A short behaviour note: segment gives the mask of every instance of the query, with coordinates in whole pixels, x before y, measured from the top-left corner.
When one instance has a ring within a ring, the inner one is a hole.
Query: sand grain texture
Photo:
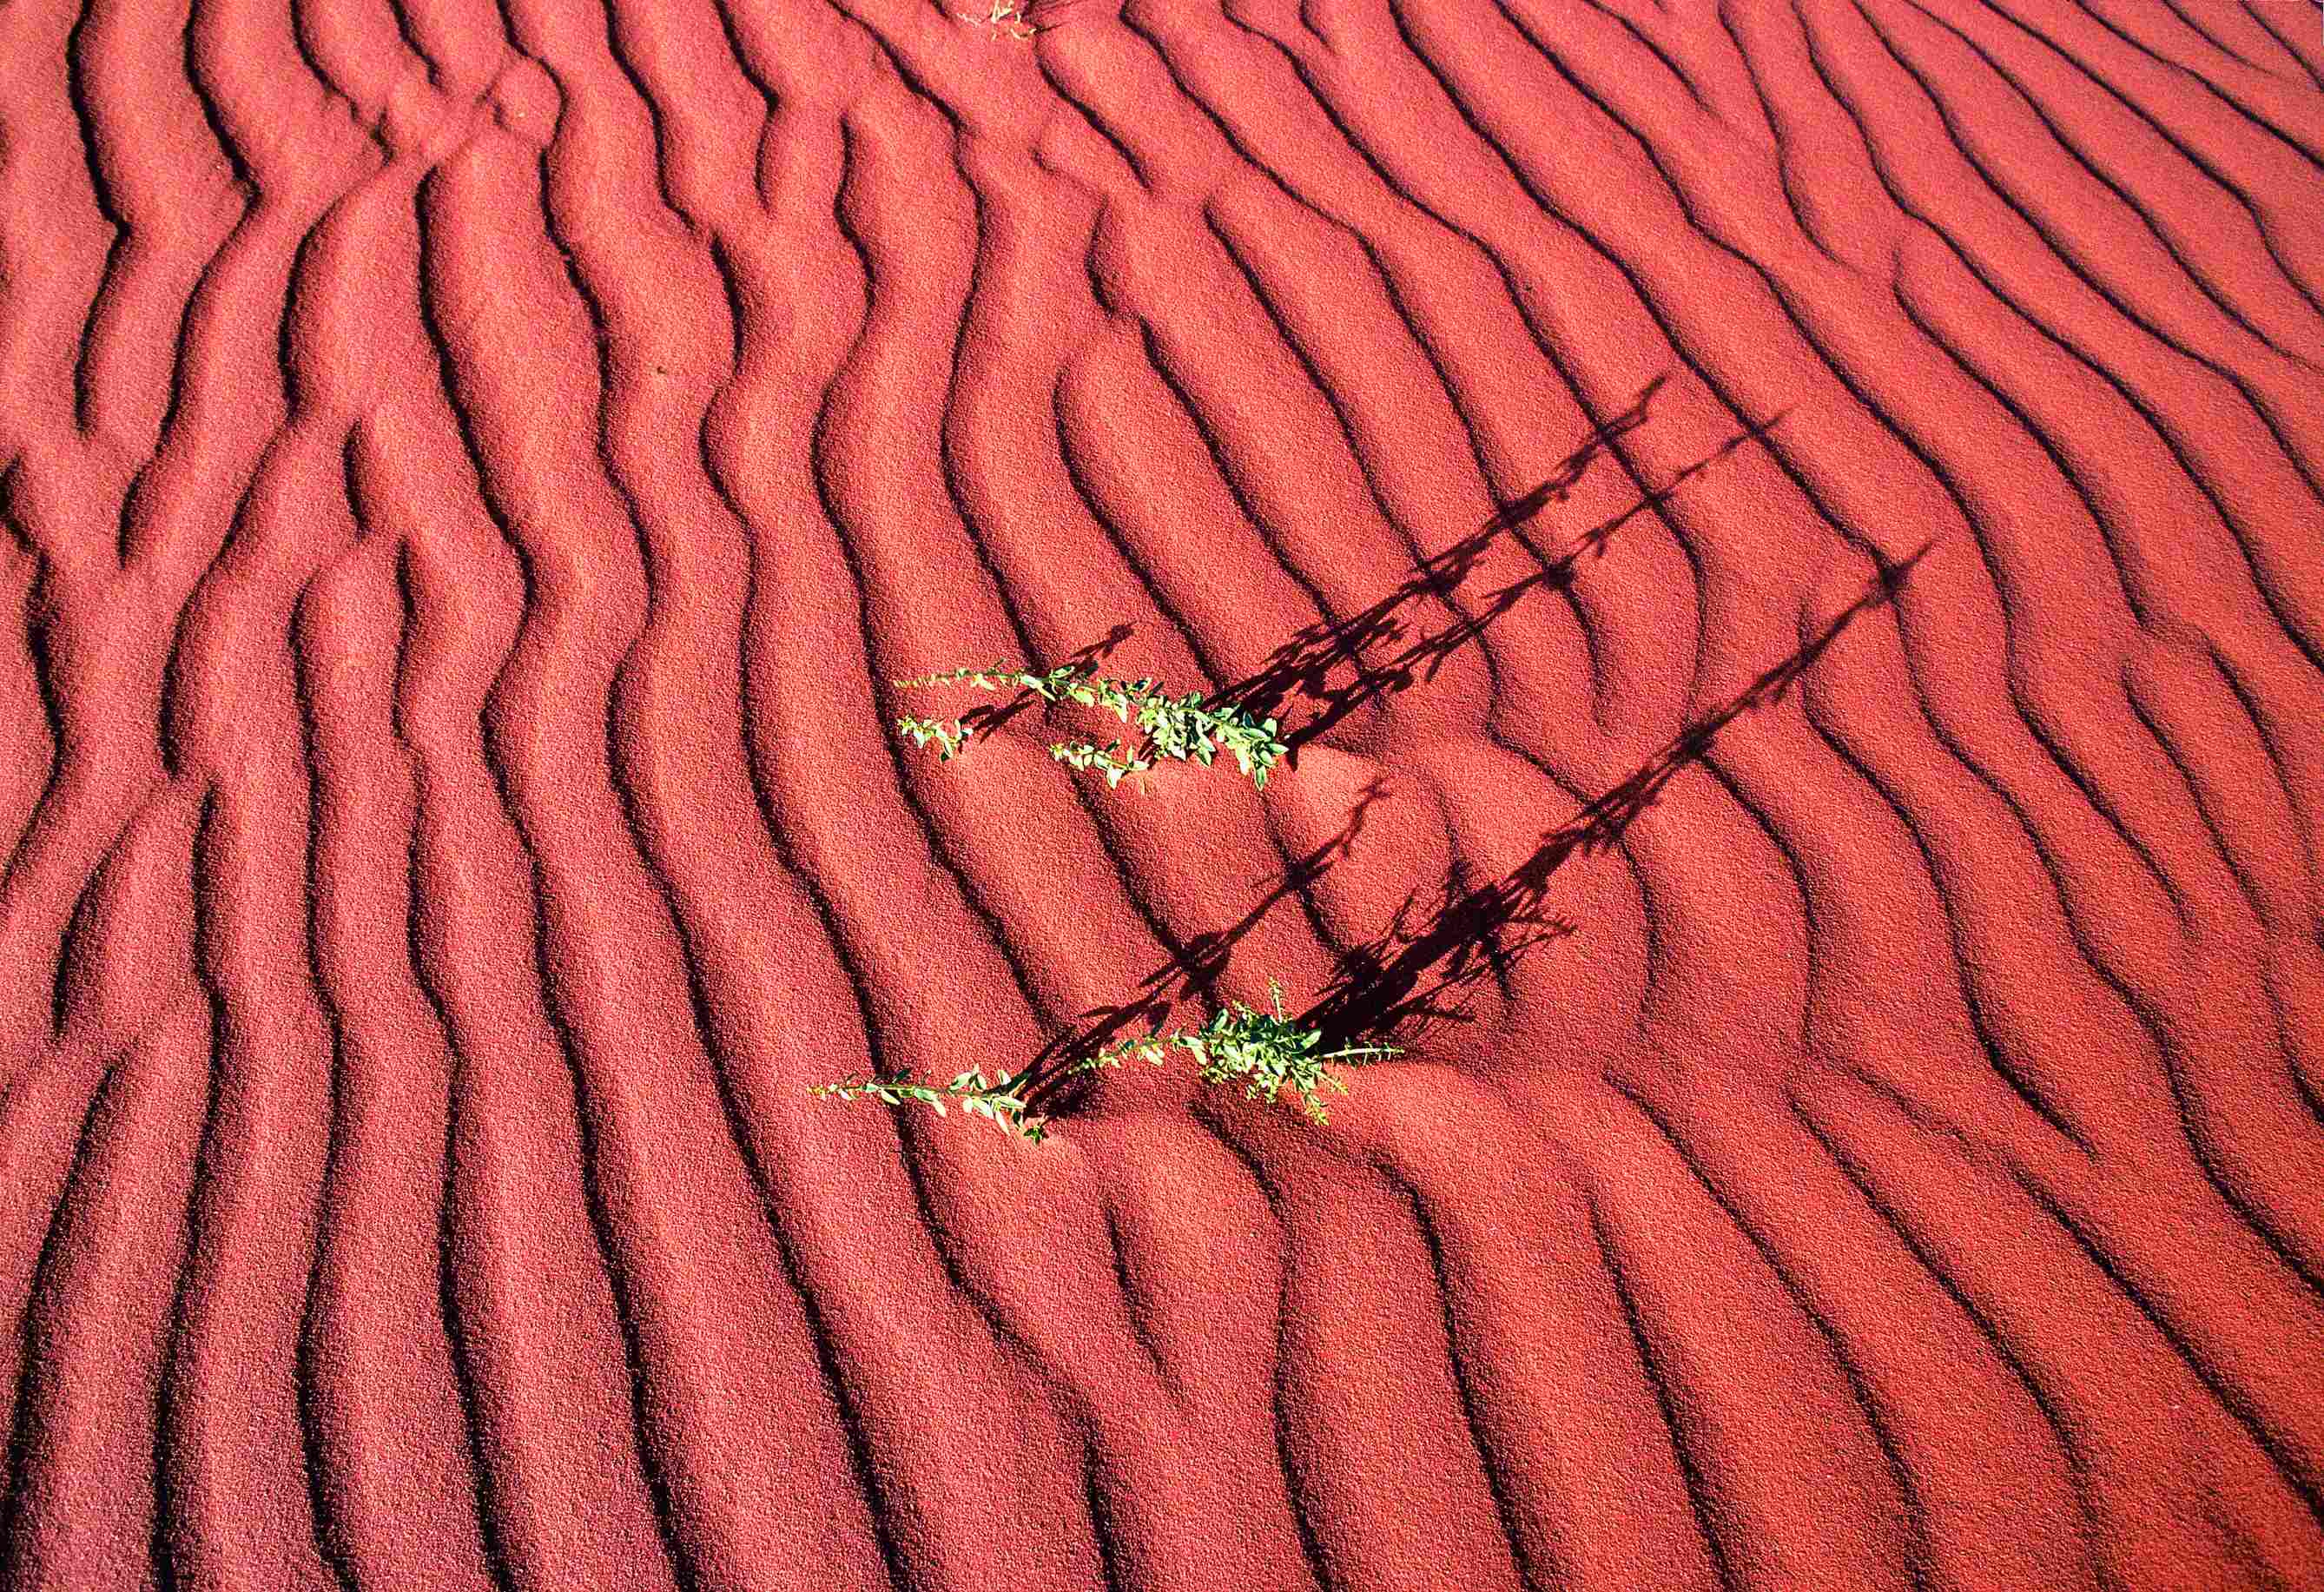
[[[12,1588],[847,1589],[2324,1587],[2324,19],[2306,0],[1054,0],[1029,43],[899,0],[6,0],[0,30],[0,1584]],[[1397,1039],[1324,1127],[1143,1067],[1102,1076],[1036,1148],[958,1119],[814,1101],[805,1086],[867,1068],[1001,1065],[1262,995],[1270,973],[1333,1035]],[[1005,714],[947,766],[895,740],[896,677],[995,658],[1094,658],[1279,715],[1296,750],[1268,788],[1184,768],[1115,794],[1051,764],[1038,713]]]

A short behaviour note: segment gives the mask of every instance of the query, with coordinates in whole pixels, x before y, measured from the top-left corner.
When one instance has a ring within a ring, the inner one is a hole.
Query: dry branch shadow
[[[1506,991],[1515,962],[1528,951],[1574,932],[1574,925],[1545,910],[1550,877],[1573,852],[1593,852],[1615,845],[1679,772],[1704,758],[1719,733],[1741,715],[1778,700],[1860,615],[1892,600],[1912,571],[1935,544],[1932,540],[1896,564],[1885,564],[1867,591],[1808,641],[1716,710],[1689,722],[1657,754],[1545,837],[1534,855],[1502,879],[1472,889],[1454,881],[1440,906],[1422,915],[1411,897],[1382,935],[1343,954],[1341,969],[1302,1019],[1323,1031],[1327,1044],[1389,1033],[1416,1023],[1422,1034],[1436,1022],[1462,1021],[1475,985],[1489,976]]]
[[[1236,924],[1191,936],[1173,957],[1142,979],[1134,996],[1124,1002],[1085,1011],[1076,1029],[1054,1040],[1038,1054],[1036,1076],[1027,1093],[1052,1112],[1070,1109],[1093,1081],[1093,1075],[1062,1070],[1137,1027],[1141,1031],[1158,1029],[1173,1010],[1191,997],[1213,1001],[1235,946],[1282,902],[1311,888],[1351,851],[1366,824],[1369,810],[1390,796],[1385,781],[1376,775],[1360,791],[1342,828],[1315,848],[1292,860],[1268,882],[1268,891]]]
[[[1502,505],[1482,529],[1496,532],[1514,529],[1538,513],[1551,501],[1563,502],[1583,475],[1590,462],[1622,436],[1644,424],[1655,394],[1668,382],[1671,373],[1667,369],[1645,383],[1629,407],[1594,429],[1547,479],[1521,497]]]
[[[1435,677],[1448,660],[1535,592],[1563,589],[1585,555],[1602,556],[1615,531],[1642,513],[1657,509],[1691,479],[1781,423],[1783,413],[1747,427],[1614,516],[1583,531],[1563,553],[1549,558],[1526,539],[1541,567],[1480,599],[1482,607],[1448,625],[1406,640],[1406,609],[1421,603],[1448,604],[1497,540],[1513,535],[1553,501],[1564,501],[1592,463],[1619,437],[1645,424],[1653,398],[1670,378],[1666,372],[1645,384],[1628,408],[1600,426],[1536,488],[1496,511],[1475,532],[1420,563],[1392,590],[1354,616],[1305,627],[1279,646],[1256,672],[1208,695],[1208,706],[1240,708],[1257,719],[1281,717],[1294,699],[1321,710],[1283,732],[1290,768],[1296,768],[1299,750],[1367,704]],[[1022,689],[1007,698],[973,706],[958,717],[972,743],[1010,722],[1041,698]],[[1125,625],[1059,662],[1084,667],[1112,652],[1132,631]],[[1401,649],[1384,662],[1373,663],[1367,651],[1401,643]],[[1344,666],[1351,676],[1336,686],[1332,676]]]
[[[1041,699],[1031,692],[1020,690],[1004,699],[979,703],[958,714],[958,722],[971,732],[971,741],[980,740],[996,729],[1002,727]],[[1134,625],[1120,622],[1103,636],[1059,658],[1059,665],[1084,667],[1094,665],[1116,650],[1134,634]],[[995,674],[1006,673],[1009,666],[1003,663],[996,667]]]
[[[1300,747],[1323,736],[1353,713],[1385,695],[1434,679],[1448,661],[1530,595],[1568,586],[1583,556],[1602,556],[1615,531],[1638,515],[1657,509],[1689,481],[1747,444],[1768,434],[1784,418],[1782,413],[1748,426],[1626,509],[1582,532],[1563,553],[1543,560],[1538,570],[1482,596],[1474,611],[1447,626],[1408,638],[1406,610],[1425,603],[1449,603],[1491,547],[1540,512],[1550,502],[1566,499],[1591,463],[1621,436],[1644,423],[1652,397],[1667,377],[1649,382],[1628,409],[1600,428],[1539,486],[1501,508],[1473,533],[1416,566],[1414,574],[1357,615],[1305,627],[1283,644],[1256,673],[1219,691],[1214,700],[1241,707],[1257,718],[1280,717],[1294,700],[1314,704],[1319,711],[1285,733],[1295,768]],[[1394,646],[1399,649],[1382,661],[1373,661],[1374,651]],[[1349,677],[1335,686],[1332,676],[1343,667]]]
[[[1462,1019],[1473,986],[1489,976],[1506,990],[1517,960],[1542,945],[1575,933],[1576,925],[1542,910],[1550,874],[1572,852],[1610,846],[1681,768],[1702,758],[1720,729],[1750,708],[1776,699],[1865,609],[1888,599],[1929,547],[1883,570],[1871,589],[1804,646],[1717,711],[1688,724],[1654,759],[1589,805],[1507,878],[1479,888],[1454,879],[1435,908],[1424,912],[1412,896],[1380,937],[1346,952],[1332,981],[1304,1017],[1333,1045],[1384,1036],[1396,1028]],[[1667,377],[1656,377],[1628,408],[1590,436],[1540,486],[1508,504],[1461,543],[1425,561],[1394,590],[1351,620],[1311,627],[1286,642],[1260,671],[1215,697],[1262,713],[1294,695],[1323,704],[1323,711],[1286,737],[1296,748],[1377,696],[1434,676],[1443,662],[1536,590],[1563,586],[1584,554],[1601,554],[1614,532],[1637,515],[1660,506],[1687,481],[1781,422],[1782,413],[1748,427],[1625,510],[1585,531],[1563,555],[1487,597],[1482,607],[1452,625],[1413,640],[1384,667],[1367,663],[1364,648],[1403,639],[1402,609],[1458,590],[1490,544],[1570,492],[1596,456],[1646,419],[1652,398]],[[1313,887],[1351,850],[1370,806],[1388,793],[1375,777],[1337,835],[1286,865],[1269,884],[1268,893],[1234,925],[1197,934],[1141,980],[1134,998],[1085,1012],[1080,1024],[1040,1052],[1028,1097],[1052,1116],[1072,1110],[1095,1081],[1071,1065],[1135,1026],[1153,1031],[1189,997],[1213,1004],[1233,950],[1280,902]],[[1353,666],[1355,678],[1334,688],[1328,676],[1342,662]]]
[[[1083,8],[1090,0],[1031,0],[1025,9],[1028,22],[1038,31],[1047,31],[1062,25],[1065,14]]]
[[[1440,1023],[1464,1022],[1477,985],[1489,978],[1506,996],[1517,962],[1541,946],[1574,934],[1578,925],[1545,906],[1552,875],[1572,856],[1615,846],[1680,772],[1706,757],[1719,734],[1740,716],[1778,701],[1861,615],[1893,600],[1914,569],[1936,544],[1933,538],[1900,561],[1884,564],[1866,591],[1807,641],[1715,710],[1692,720],[1653,757],[1545,837],[1536,851],[1510,873],[1480,887],[1453,879],[1438,905],[1425,910],[1416,891],[1379,936],[1344,952],[1332,980],[1299,1020],[1321,1031],[1326,1046],[1393,1039],[1407,1047]],[[1066,1114],[1084,1100],[1095,1077],[1070,1066],[1137,1024],[1154,1030],[1189,996],[1213,1002],[1234,947],[1284,900],[1312,887],[1353,850],[1370,807],[1388,794],[1378,777],[1366,786],[1342,831],[1281,870],[1260,901],[1233,925],[1198,935],[1142,980],[1133,1000],[1084,1013],[1083,1025],[1042,1050],[1026,1098],[1051,1118]]]
[[[1516,962],[1537,947],[1576,933],[1576,925],[1543,909],[1550,876],[1573,853],[1612,846],[1681,770],[1704,757],[1720,731],[1751,709],[1777,700],[1863,612],[1889,601],[1934,542],[1881,569],[1869,588],[1810,640],[1717,710],[1691,722],[1655,756],[1544,839],[1535,855],[1501,879],[1476,888],[1455,877],[1434,908],[1423,910],[1415,893],[1379,937],[1345,952],[1334,977],[1302,1018],[1333,1045],[1385,1038],[1398,1028],[1463,1020],[1476,984],[1489,977],[1507,992]],[[1471,536],[1424,562],[1393,591],[1351,619],[1309,627],[1283,644],[1259,672],[1212,698],[1264,714],[1295,695],[1322,704],[1323,711],[1286,737],[1296,748],[1376,697],[1436,676],[1443,662],[1536,590],[1563,587],[1583,554],[1601,554],[1614,532],[1634,517],[1662,505],[1687,481],[1782,422],[1783,412],[1747,427],[1624,511],[1583,532],[1563,554],[1487,597],[1481,609],[1443,629],[1414,640],[1384,666],[1369,663],[1363,649],[1404,640],[1401,610],[1416,602],[1447,599],[1471,575],[1486,549],[1569,492],[1615,439],[1641,425],[1665,375],[1646,383],[1630,407],[1592,433],[1541,485],[1502,507]],[[1071,1112],[1095,1081],[1074,1065],[1137,1026],[1151,1032],[1190,996],[1213,1004],[1234,948],[1281,902],[1312,888],[1353,849],[1370,807],[1388,793],[1375,777],[1336,835],[1286,865],[1268,884],[1267,894],[1235,924],[1193,936],[1141,981],[1132,999],[1085,1011],[1076,1027],[1038,1052],[1024,1093],[1028,1108],[1051,1118]],[[1025,694],[971,709],[962,720],[981,732],[1002,725],[1038,698]],[[1085,666],[1112,652],[1133,632],[1122,624],[1063,661]],[[1344,662],[1356,671],[1351,682],[1333,687],[1329,676]]]

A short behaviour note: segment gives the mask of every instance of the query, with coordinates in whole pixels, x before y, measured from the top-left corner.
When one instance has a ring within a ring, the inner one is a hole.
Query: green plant
[[[1172,1050],[1185,1050],[1197,1059],[1201,1081],[1217,1086],[1242,1081],[1246,1098],[1275,1100],[1286,1086],[1297,1095],[1302,1110],[1319,1125],[1328,1119],[1320,1090],[1349,1092],[1330,1064],[1382,1059],[1402,1054],[1398,1046],[1354,1044],[1323,1052],[1321,1031],[1284,1015],[1281,986],[1270,978],[1272,1015],[1234,1000],[1201,1027],[1154,1033],[1126,1040],[1076,1059],[1047,1078],[1035,1081],[1033,1066],[988,1082],[981,1068],[972,1068],[944,1085],[914,1082],[908,1071],[891,1080],[865,1075],[809,1087],[820,1098],[873,1099],[893,1107],[919,1101],[945,1116],[949,1102],[1038,1144],[1046,1137],[1047,1118],[1029,1109],[1036,1097],[1074,1075],[1118,1066],[1132,1057],[1162,1066]]]
[[[1034,1069],[1028,1068],[988,1082],[981,1068],[972,1068],[943,1085],[913,1082],[908,1070],[890,1080],[869,1075],[853,1076],[840,1081],[810,1085],[811,1095],[844,1100],[867,1097],[894,1107],[915,1101],[931,1106],[940,1117],[947,1114],[947,1102],[958,1104],[966,1114],[982,1116],[1037,1143],[1045,1138],[1044,1118],[1028,1114],[1028,1087]]]
[[[1198,1059],[1201,1081],[1219,1085],[1242,1080],[1247,1098],[1274,1100],[1286,1085],[1297,1095],[1303,1112],[1320,1125],[1329,1118],[1318,1093],[1323,1086],[1344,1095],[1348,1088],[1330,1069],[1330,1063],[1379,1060],[1402,1054],[1399,1047],[1382,1044],[1350,1044],[1327,1052],[1321,1049],[1323,1035],[1318,1029],[1284,1016],[1281,987],[1270,977],[1271,1015],[1234,1000],[1201,1028],[1151,1035],[1120,1043],[1082,1063],[1083,1067],[1113,1066],[1130,1055],[1160,1066],[1172,1048],[1187,1051]]]
[[[1129,681],[1101,675],[1074,664],[1038,673],[996,663],[987,667],[970,667],[895,682],[899,690],[962,683],[990,691],[1017,688],[1052,703],[1069,701],[1109,710],[1125,723],[1134,719],[1144,738],[1132,748],[1117,740],[1102,748],[1087,740],[1060,741],[1049,747],[1054,759],[1076,769],[1098,769],[1112,788],[1126,776],[1149,771],[1162,757],[1211,765],[1219,750],[1231,753],[1240,771],[1259,789],[1288,750],[1275,718],[1259,719],[1240,707],[1213,703],[1197,691],[1174,697],[1149,677]],[[936,741],[940,761],[957,756],[973,732],[964,719],[937,720],[901,715],[896,727],[919,748]]]

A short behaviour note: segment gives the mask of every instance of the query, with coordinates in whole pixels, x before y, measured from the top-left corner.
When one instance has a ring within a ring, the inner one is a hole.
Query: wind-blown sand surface
[[[6,0],[0,23],[0,1585],[14,1588],[2118,1588],[2324,1587],[2324,25],[2308,0],[1061,0],[1029,44],[899,0]],[[1402,1043],[1319,1127],[1167,1069],[1104,1073],[1034,1146],[954,1117],[810,1100],[806,1085],[870,1068],[1009,1066],[1263,996],[1269,975],[1333,1035]],[[1084,658],[1277,713],[1296,750],[1269,787],[1178,765],[1117,793],[1047,759],[1072,712],[1007,715],[946,766],[896,740],[894,713],[969,706],[890,682],[955,664]]]

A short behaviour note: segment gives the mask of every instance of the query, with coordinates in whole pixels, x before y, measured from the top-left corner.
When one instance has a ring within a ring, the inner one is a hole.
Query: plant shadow
[[[1517,963],[1535,950],[1578,933],[1576,924],[1545,907],[1550,878],[1572,856],[1613,847],[1680,772],[1706,757],[1720,732],[1747,713],[1778,700],[1862,613],[1891,601],[1934,542],[1882,567],[1866,592],[1799,648],[1714,711],[1692,719],[1651,759],[1591,801],[1507,876],[1478,885],[1455,875],[1429,906],[1414,892],[1379,936],[1343,952],[1331,980],[1301,1018],[1333,1046],[1398,1034],[1406,1044],[1442,1023],[1472,1021],[1467,1009],[1488,980],[1508,996]],[[1302,702],[1317,710],[1285,735],[1293,754],[1380,696],[1434,679],[1452,657],[1534,593],[1565,589],[1584,557],[1602,557],[1618,529],[1667,502],[1690,480],[1780,425],[1787,410],[1750,424],[1549,557],[1523,529],[1551,503],[1566,501],[1595,460],[1645,421],[1670,372],[1648,381],[1628,408],[1593,430],[1537,487],[1503,504],[1468,537],[1421,562],[1393,589],[1353,617],[1310,625],[1283,642],[1256,672],[1213,695],[1210,701],[1268,718]],[[1025,1095],[1029,1109],[1047,1117],[1067,1114],[1084,1100],[1097,1078],[1075,1064],[1127,1034],[1156,1031],[1189,998],[1215,1008],[1233,951],[1283,901],[1307,893],[1352,851],[1372,806],[1391,794],[1376,775],[1333,837],[1288,862],[1266,883],[1266,894],[1236,923],[1188,938],[1121,1003],[1091,1009],[1035,1056]],[[1416,634],[1410,610],[1428,603],[1448,608],[1495,542],[1513,537],[1536,557],[1536,570],[1480,597],[1452,623]],[[960,717],[980,738],[1004,725],[1041,699],[1024,692],[975,705]],[[1058,662],[1087,667],[1111,655],[1135,633],[1121,624]]]
[[[1305,627],[1282,644],[1257,671],[1217,692],[1215,700],[1240,707],[1259,718],[1279,716],[1296,701],[1317,710],[1285,734],[1295,768],[1299,748],[1323,736],[1355,712],[1388,695],[1435,679],[1447,662],[1528,597],[1570,585],[1583,557],[1602,557],[1615,533],[1629,521],[1663,505],[1684,484],[1748,443],[1767,436],[1784,418],[1781,412],[1738,432],[1619,512],[1586,529],[1563,552],[1551,557],[1519,531],[1552,501],[1564,501],[1595,459],[1622,436],[1645,423],[1653,397],[1668,378],[1667,372],[1646,384],[1628,409],[1596,429],[1536,488],[1502,506],[1474,532],[1416,566],[1413,575],[1357,614]],[[1413,634],[1410,610],[1429,603],[1448,606],[1496,541],[1516,535],[1539,561],[1536,571],[1480,597],[1471,611],[1443,627]]]
[[[1551,877],[1572,855],[1610,849],[1665,791],[1675,775],[1705,758],[1720,732],[1748,713],[1778,701],[1861,615],[1893,600],[1911,572],[1936,544],[1932,540],[1901,561],[1883,566],[1866,592],[1794,651],[1715,710],[1690,721],[1665,747],[1622,781],[1589,802],[1567,823],[1547,834],[1526,861],[1499,879],[1472,888],[1455,879],[1434,909],[1419,910],[1417,895],[1408,898],[1388,929],[1375,939],[1345,952],[1333,980],[1303,1017],[1333,1044],[1406,1028],[1405,1039],[1416,1038],[1437,1023],[1464,1021],[1479,984],[1490,978],[1507,997],[1515,963],[1532,949],[1575,933],[1575,925],[1545,908]]]
[[[1651,758],[1546,835],[1525,862],[1497,879],[1473,885],[1455,875],[1434,906],[1423,907],[1418,891],[1408,897],[1382,934],[1342,953],[1331,980],[1298,1020],[1320,1032],[1327,1047],[1394,1038],[1406,1048],[1441,1025],[1472,1021],[1467,1009],[1488,980],[1508,998],[1517,963],[1538,949],[1578,933],[1576,923],[1546,906],[1551,879],[1570,858],[1614,847],[1680,773],[1707,757],[1720,733],[1747,713],[1778,701],[1859,617],[1890,602],[1936,543],[1933,538],[1901,560],[1884,564],[1863,593],[1803,644],[1714,710],[1691,720]],[[1277,872],[1264,897],[1231,925],[1195,935],[1143,979],[1131,1000],[1084,1012],[1080,1025],[1040,1051],[1026,1098],[1046,1116],[1067,1115],[1085,1100],[1097,1076],[1072,1065],[1134,1027],[1153,1032],[1190,997],[1217,1005],[1220,983],[1235,947],[1283,901],[1313,887],[1352,851],[1371,806],[1389,796],[1383,779],[1373,777],[1339,832]]]
[[[1216,1001],[1219,985],[1237,945],[1282,902],[1308,889],[1351,853],[1365,827],[1370,808],[1392,796],[1385,779],[1376,774],[1360,792],[1341,829],[1319,845],[1290,860],[1267,881],[1267,893],[1234,924],[1193,935],[1175,949],[1172,957],[1144,977],[1129,1000],[1084,1011],[1074,1028],[1039,1051],[1028,1100],[1037,1099],[1046,1107],[1066,1109],[1094,1081],[1093,1074],[1067,1071],[1073,1064],[1136,1028],[1140,1032],[1158,1030],[1169,1015],[1190,998]]]
[[[1019,689],[1005,698],[978,703],[958,715],[958,722],[971,732],[971,741],[982,739],[1041,701],[1034,693]],[[1134,625],[1125,622],[1116,624],[1104,635],[1058,659],[1058,664],[1087,668],[1111,655],[1135,634]]]
[[[1416,564],[1406,579],[1356,615],[1306,626],[1282,643],[1253,674],[1208,695],[1209,705],[1239,708],[1257,718],[1280,717],[1296,702],[1317,710],[1282,733],[1294,769],[1301,750],[1370,703],[1417,684],[1434,681],[1450,659],[1534,593],[1567,587],[1585,556],[1602,557],[1616,530],[1663,505],[1684,484],[1748,443],[1769,435],[1784,414],[1749,425],[1619,512],[1582,532],[1564,551],[1552,557],[1524,535],[1522,528],[1552,502],[1566,500],[1591,465],[1624,436],[1646,423],[1655,397],[1671,378],[1667,370],[1646,382],[1626,409],[1596,428],[1535,489],[1502,505],[1468,537]],[[1505,537],[1518,539],[1536,559],[1536,571],[1482,596],[1480,607],[1436,630],[1412,636],[1409,610],[1428,603],[1448,607],[1491,548]],[[1004,726],[1042,700],[1021,689],[1003,699],[979,703],[958,716],[972,742]],[[1085,667],[1108,656],[1134,632],[1127,624],[1056,663]],[[1379,649],[1398,649],[1382,662],[1373,660]]]
[[[1334,1046],[1397,1032],[1413,1040],[1440,1023],[1470,1021],[1466,1008],[1488,979],[1507,996],[1517,962],[1536,950],[1579,932],[1574,922],[1545,907],[1551,876],[1571,855],[1612,847],[1681,771],[1706,756],[1720,732],[1745,713],[1777,700],[1862,613],[1892,599],[1934,542],[1881,569],[1868,590],[1805,643],[1713,712],[1693,718],[1654,757],[1545,837],[1535,853],[1506,877],[1478,886],[1455,877],[1432,907],[1411,895],[1379,936],[1344,952],[1332,980],[1302,1017]],[[1379,695],[1434,676],[1443,661],[1533,591],[1564,584],[1583,555],[1600,554],[1618,528],[1664,502],[1688,479],[1776,426],[1782,413],[1746,428],[1628,509],[1586,531],[1563,556],[1489,596],[1481,611],[1410,643],[1384,668],[1364,664],[1365,645],[1403,639],[1399,612],[1408,603],[1447,595],[1465,580],[1489,543],[1568,493],[1600,451],[1643,421],[1661,376],[1625,411],[1591,436],[1538,488],[1508,504],[1463,541],[1425,562],[1394,591],[1352,620],[1314,627],[1288,641],[1259,674],[1220,695],[1251,708],[1296,695],[1323,703],[1325,711],[1290,737],[1296,745]],[[1072,1064],[1132,1030],[1154,1031],[1190,997],[1214,1006],[1235,947],[1283,901],[1311,888],[1352,851],[1371,805],[1389,794],[1375,776],[1336,835],[1285,865],[1265,894],[1237,923],[1194,935],[1142,980],[1133,998],[1083,1013],[1080,1023],[1040,1051],[1028,1097],[1050,1114],[1070,1111],[1096,1082]],[[1356,679],[1335,689],[1327,676],[1342,662],[1353,662]],[[1127,634],[1120,629],[1084,655],[1097,657]]]

